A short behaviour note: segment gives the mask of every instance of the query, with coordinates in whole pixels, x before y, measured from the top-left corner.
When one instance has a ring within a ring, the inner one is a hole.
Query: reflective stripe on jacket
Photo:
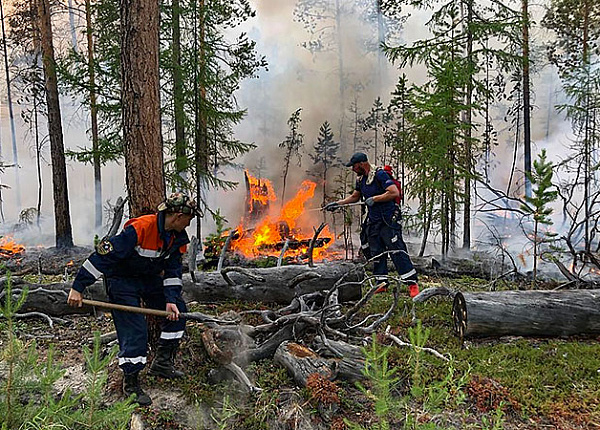
[[[96,250],[84,263],[78,272],[73,285],[74,290],[82,292],[102,275],[111,278],[125,278],[151,276],[162,276],[165,295],[167,302],[173,303],[174,299],[181,294],[182,284],[182,265],[181,260],[189,240],[186,232],[165,231],[164,226],[165,213],[160,212],[157,214],[140,216],[127,221],[121,233],[98,244]]]

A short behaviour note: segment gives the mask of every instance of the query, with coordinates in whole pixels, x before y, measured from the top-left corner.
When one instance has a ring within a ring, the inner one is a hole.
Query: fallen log
[[[296,296],[317,291],[327,291],[343,276],[348,283],[340,289],[338,298],[341,302],[360,299],[361,293],[360,281],[364,278],[364,272],[362,268],[351,263],[339,261],[316,265],[313,269],[306,266],[287,266],[258,269],[239,269],[228,267],[223,269],[223,273],[215,272],[196,272],[195,275],[198,282],[194,282],[190,274],[183,274],[183,297],[186,302],[196,301],[201,302],[235,299],[250,302],[263,302],[289,304]],[[80,308],[73,308],[67,305],[65,301],[72,283],[34,284],[19,283],[18,289],[28,288],[30,292],[21,310],[26,311],[40,311],[50,315],[63,315],[79,313],[88,313],[93,309],[87,306]],[[84,297],[107,302],[107,295],[101,279],[86,290]]]
[[[506,261],[503,265],[500,257],[483,253],[475,253],[469,258],[463,258],[448,256],[444,258],[441,256],[434,256],[420,257],[411,254],[411,259],[418,273],[422,275],[453,278],[467,276],[490,280],[494,279],[502,274],[515,269],[506,264]],[[394,267],[390,259],[388,262],[388,268],[392,274]]]
[[[566,336],[582,334],[600,334],[600,290],[567,290],[563,291],[507,291],[468,293],[456,293],[453,304],[452,316],[455,334],[460,338],[512,335],[519,336]]]
[[[263,279],[251,279],[242,273],[230,273],[226,274],[236,285],[229,285],[220,272],[200,272],[195,274],[199,283],[191,288],[184,284],[184,298],[189,301],[219,301],[230,299],[258,302],[272,302],[288,305],[296,295],[328,290],[341,278],[346,276],[346,282],[361,281],[364,276],[364,271],[361,267],[349,262],[337,261],[317,265],[311,268],[306,266],[295,265],[255,269],[244,269]],[[361,288],[355,285],[349,285],[341,288],[339,300],[343,302],[360,298],[361,294]]]
[[[323,358],[307,347],[294,342],[285,341],[279,346],[274,355],[274,362],[286,368],[298,386],[302,387],[306,386],[309,376],[316,373],[322,376],[326,379],[333,380],[337,373],[335,369],[335,364],[329,360]]]

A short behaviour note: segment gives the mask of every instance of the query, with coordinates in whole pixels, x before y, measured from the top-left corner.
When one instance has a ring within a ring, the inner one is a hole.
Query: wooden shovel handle
[[[149,315],[165,317],[172,315],[172,313],[165,311],[156,309],[144,308],[132,306],[122,305],[116,304],[100,301],[85,299],[81,301],[86,305],[99,307],[107,309],[111,309],[116,310],[127,312],[144,314],[145,315]]]

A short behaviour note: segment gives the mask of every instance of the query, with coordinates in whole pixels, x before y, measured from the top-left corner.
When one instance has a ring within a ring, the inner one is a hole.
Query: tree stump
[[[326,379],[332,380],[336,377],[335,365],[327,359],[322,358],[312,350],[302,345],[292,342],[286,341],[281,344],[276,351],[274,357],[274,362],[286,368],[293,377],[297,385],[301,387],[306,386],[309,376],[316,373],[322,376]]]
[[[461,338],[511,335],[520,336],[566,336],[584,334],[600,334],[600,290],[569,290],[567,291],[509,291],[466,293],[456,293],[452,310],[455,334]]]
[[[329,347],[323,344],[321,340],[316,338],[315,345],[316,351],[322,356],[334,362],[337,370],[337,379],[343,379],[352,382],[360,381],[366,379],[363,371],[365,367],[365,357],[360,346],[353,345],[346,342],[334,340],[328,340]],[[332,352],[330,348],[334,349],[337,355]]]

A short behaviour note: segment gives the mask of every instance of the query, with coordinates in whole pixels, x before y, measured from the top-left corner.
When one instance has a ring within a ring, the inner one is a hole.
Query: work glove
[[[369,207],[371,207],[375,204],[374,197],[370,197],[365,200],[365,204]]]
[[[339,208],[341,206],[336,202],[331,202],[329,203],[323,207],[323,209],[331,212]]]

